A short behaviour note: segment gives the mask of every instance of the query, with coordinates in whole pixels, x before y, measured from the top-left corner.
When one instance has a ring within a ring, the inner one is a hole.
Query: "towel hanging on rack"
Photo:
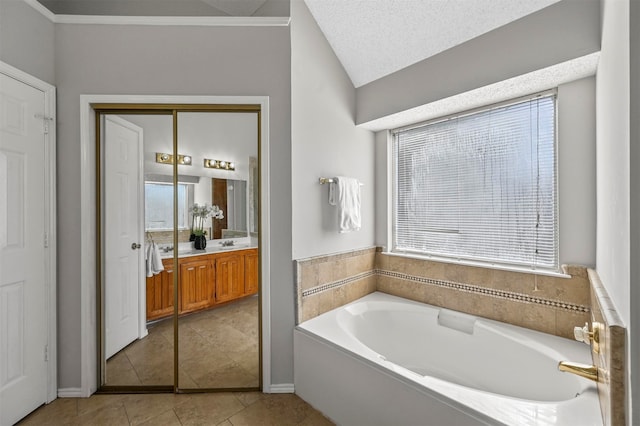
[[[338,207],[339,233],[345,233],[361,229],[361,208],[360,185],[359,181],[354,178],[340,176],[333,178],[329,188],[329,203]]]
[[[164,270],[160,252],[159,247],[154,241],[152,236],[147,232],[147,240],[145,248],[145,256],[146,276],[151,277],[158,274]]]

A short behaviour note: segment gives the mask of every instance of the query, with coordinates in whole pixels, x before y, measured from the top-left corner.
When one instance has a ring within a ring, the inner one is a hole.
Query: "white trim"
[[[81,388],[78,396],[87,397],[96,391],[98,386],[97,369],[97,340],[96,308],[95,215],[95,166],[96,155],[95,148],[95,117],[91,107],[91,103],[172,104],[257,104],[261,106],[261,176],[261,216],[260,231],[261,235],[262,317],[263,387],[265,391],[272,389],[271,382],[270,265],[270,204],[269,183],[270,179],[269,164],[269,96],[174,96],[152,95],[80,95],[81,131],[81,241],[81,301],[82,305],[81,320]]]
[[[272,27],[289,26],[291,17],[225,16],[122,16],[100,15],[75,15],[55,14],[53,13],[36,0],[22,0],[52,22],[62,24],[81,24],[104,25],[138,25],[161,26],[214,26],[218,27],[222,26],[243,27]]]
[[[78,398],[85,397],[81,388],[60,388],[62,389],[58,389],[58,397],[61,398]]]
[[[50,21],[55,23],[56,15],[54,14],[37,0],[22,0],[26,3],[40,13],[46,18]]]
[[[46,178],[45,199],[45,230],[48,242],[45,261],[45,285],[48,296],[45,300],[47,312],[46,316],[48,323],[48,339],[47,388],[47,404],[57,398],[57,268],[57,242],[56,233],[57,227],[56,204],[56,88],[50,84],[28,74],[10,65],[0,61],[0,72],[12,78],[43,92],[44,96],[44,115],[49,124],[49,130],[45,137],[45,174]]]
[[[95,168],[95,136],[92,132],[96,125],[95,118],[90,105],[92,101],[81,96],[81,144],[80,148],[81,198],[81,294],[81,374],[81,397],[88,397],[97,390],[97,329],[96,306],[96,262],[95,239],[97,235],[95,224],[96,211],[95,188],[96,181]]]
[[[285,383],[286,384],[277,384],[271,385],[269,389],[264,391],[267,393],[282,394],[287,393],[293,393],[295,392],[295,388],[293,383],[289,384]]]

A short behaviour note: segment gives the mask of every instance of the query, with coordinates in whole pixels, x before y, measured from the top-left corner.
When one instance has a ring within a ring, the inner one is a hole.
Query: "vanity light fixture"
[[[156,153],[156,162],[164,164],[173,164],[173,155],[165,153]],[[183,155],[179,154],[178,157],[178,161],[177,161],[179,165],[192,165],[192,157],[188,155]]]
[[[205,157],[204,162],[204,167],[208,168],[217,169],[227,170],[231,171],[235,170],[235,165],[233,162],[222,160],[206,159]]]

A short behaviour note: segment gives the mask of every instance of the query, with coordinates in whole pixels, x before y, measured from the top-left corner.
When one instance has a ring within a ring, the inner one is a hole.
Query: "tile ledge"
[[[329,258],[333,257],[344,256],[349,257],[367,253],[368,252],[375,253],[376,246],[369,246],[365,247],[347,250],[341,252],[337,252],[319,255],[308,257],[306,258],[294,259],[295,262],[301,263],[305,263],[312,262],[317,260],[321,260],[325,261]]]
[[[615,327],[626,328],[626,327],[615,306],[600,278],[598,273],[594,269],[588,268],[587,271],[590,283],[598,299],[597,301],[601,307],[601,312],[606,322],[609,327]]]
[[[526,273],[536,275],[552,276],[553,277],[571,279],[572,275],[568,274],[565,269],[568,265],[562,265],[562,272],[546,270],[535,270],[523,267],[507,265],[480,262],[465,260],[459,260],[442,257],[432,256],[426,256],[415,254],[384,251],[378,253],[385,255],[415,259],[436,262],[454,264],[464,266],[475,267],[507,271],[511,272]],[[576,265],[569,265],[574,268]]]

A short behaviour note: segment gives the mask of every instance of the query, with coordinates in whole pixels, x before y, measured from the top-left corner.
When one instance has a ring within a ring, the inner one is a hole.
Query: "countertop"
[[[223,246],[214,243],[209,245],[203,250],[197,250],[192,248],[184,249],[179,248],[178,253],[178,258],[183,258],[188,257],[199,256],[208,254],[228,252],[240,250],[245,250],[250,249],[257,248],[257,246],[248,244],[238,244],[230,246]],[[164,259],[169,258],[173,258],[174,254],[174,250],[166,252],[161,251],[161,258]]]

